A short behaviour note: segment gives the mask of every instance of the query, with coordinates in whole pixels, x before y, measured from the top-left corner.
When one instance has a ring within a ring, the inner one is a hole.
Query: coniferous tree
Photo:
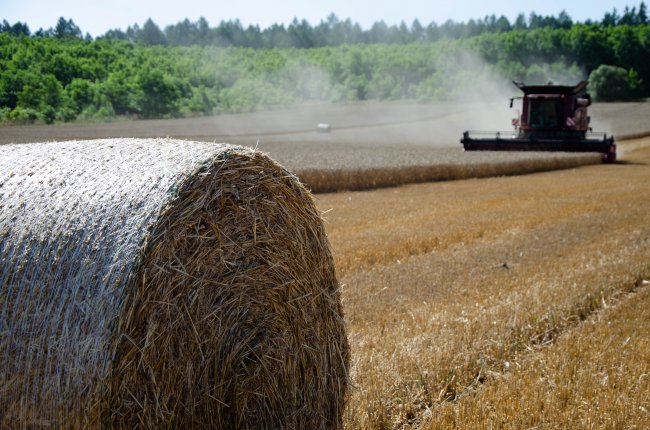
[[[137,41],[145,45],[167,45],[167,40],[164,33],[161,30],[153,21],[150,17],[143,25],[142,30],[139,31],[136,37]]]

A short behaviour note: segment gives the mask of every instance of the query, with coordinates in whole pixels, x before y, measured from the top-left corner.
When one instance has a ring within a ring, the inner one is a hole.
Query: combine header
[[[589,126],[590,118],[587,114],[587,108],[591,103],[591,98],[585,91],[588,81],[583,81],[575,86],[545,85],[526,85],[522,83],[514,82],[517,87],[522,90],[522,108],[519,118],[513,119],[514,132],[488,132],[464,131],[461,141],[466,151],[490,150],[495,151],[554,151],[577,152],[597,152],[603,154],[603,162],[614,162],[616,158],[616,147],[613,137],[602,133],[593,133]],[[513,107],[514,97],[510,101],[510,107]]]

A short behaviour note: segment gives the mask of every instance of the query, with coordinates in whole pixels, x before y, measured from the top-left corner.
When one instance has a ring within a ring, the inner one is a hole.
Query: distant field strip
[[[154,137],[167,136],[181,139],[231,143],[257,148],[296,174],[313,192],[320,193],[351,190],[366,190],[415,183],[495,176],[517,175],[600,163],[600,156],[596,154],[509,152],[463,152],[459,140],[464,129],[471,128],[479,129],[503,126],[503,119],[480,114],[499,110],[499,104],[421,104],[400,102],[339,105],[310,105],[281,110],[176,119],[121,121],[93,124],[74,123],[49,126],[0,126],[0,144],[80,139],[95,139],[121,137]],[[624,155],[629,138],[648,134],[647,120],[650,103],[596,103],[594,107],[594,129],[614,134],[619,142],[619,153]],[[317,133],[316,126],[319,122],[331,125],[331,133]],[[512,114],[504,107],[508,123]]]
[[[601,163],[601,154],[585,154],[548,157],[532,157],[528,159],[501,162],[463,163],[461,155],[457,163],[450,163],[418,166],[382,167],[359,169],[317,169],[297,170],[297,175],[303,183],[315,193],[321,193],[365,190],[397,186],[412,183],[416,183],[496,176],[508,176],[571,168],[587,165]]]

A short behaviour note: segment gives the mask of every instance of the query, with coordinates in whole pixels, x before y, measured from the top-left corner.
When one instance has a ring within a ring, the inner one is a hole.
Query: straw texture
[[[262,154],[235,146],[168,140],[111,139],[107,140],[2,146],[0,154],[0,421],[1,427],[136,428],[339,428],[347,384],[349,352],[332,258],[321,220],[311,197],[295,177]]]

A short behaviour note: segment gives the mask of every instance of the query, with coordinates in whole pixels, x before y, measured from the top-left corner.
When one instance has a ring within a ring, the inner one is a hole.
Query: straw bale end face
[[[138,162],[123,168],[135,189],[121,196],[119,206],[104,212],[103,216],[122,220],[108,223],[111,237],[129,236],[135,251],[109,264],[97,262],[103,269],[83,278],[83,289],[105,293],[85,296],[83,304],[111,314],[103,317],[105,330],[92,332],[77,325],[93,324],[92,318],[71,318],[65,322],[54,312],[40,316],[40,321],[16,317],[15,310],[35,305],[35,296],[18,288],[48,289],[60,294],[70,286],[57,277],[39,285],[38,274],[49,270],[31,270],[26,282],[16,267],[40,263],[23,251],[25,234],[18,234],[3,213],[1,229],[10,231],[1,239],[2,326],[23,338],[17,343],[0,342],[5,371],[12,369],[17,376],[0,395],[0,406],[11,409],[0,424],[28,425],[37,420],[58,426],[65,422],[74,427],[96,426],[122,428],[340,428],[346,390],[349,355],[338,285],[323,224],[310,196],[295,177],[263,155],[244,148],[164,141],[102,141],[76,143],[78,151],[107,151],[99,158],[114,159],[110,144],[125,158],[137,158],[144,144],[149,157],[167,158],[167,172],[158,165],[156,174],[173,178],[144,193],[147,184],[137,183],[145,167],[135,168]],[[32,341],[45,348],[66,348],[66,354],[41,355],[31,361],[32,371],[16,362],[37,350],[26,344]],[[30,338],[26,323],[58,326],[46,336]],[[77,360],[64,359],[71,354],[88,354],[93,359]],[[133,212],[147,212],[138,225],[135,229]],[[40,248],[36,253],[52,266],[53,260]],[[74,258],[89,259],[89,255],[68,255],[70,268]],[[111,306],[102,303],[110,290]],[[77,298],[69,296],[66,305],[73,306]],[[55,252],[60,252],[56,246],[39,245]],[[68,382],[69,372],[81,380]],[[88,184],[88,172],[84,172],[82,184]],[[11,400],[12,395],[24,398],[20,403]],[[101,246],[117,246],[110,239]],[[186,164],[187,151],[195,153]],[[106,287],[106,281],[120,288]],[[46,386],[58,380],[57,387]]]
[[[136,425],[139,420],[155,424],[159,417],[167,415],[174,427],[198,424],[234,428],[303,428],[336,427],[341,411],[341,382],[345,374],[345,339],[336,334],[342,331],[340,299],[326,240],[316,211],[295,179],[262,157],[253,164],[246,155],[232,154],[224,159],[218,159],[194,175],[158,220],[137,280],[138,289],[128,299],[125,314],[132,317],[123,320],[119,332],[124,334],[116,354],[111,410],[120,424]],[[148,404],[151,409],[135,414],[127,412],[139,404]],[[135,422],[124,422],[120,416],[136,418]]]

